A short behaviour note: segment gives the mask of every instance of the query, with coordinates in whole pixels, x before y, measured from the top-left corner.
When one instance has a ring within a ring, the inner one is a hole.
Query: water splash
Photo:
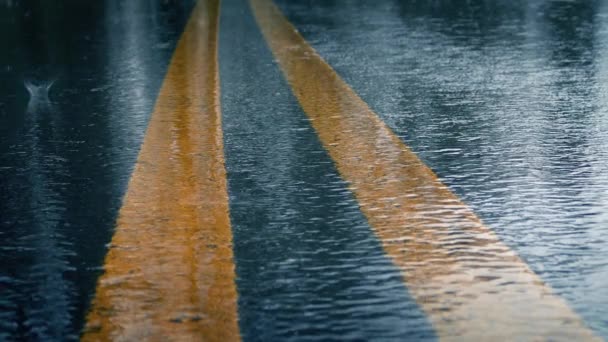
[[[24,79],[24,85],[27,90],[29,94],[29,99],[26,110],[26,113],[32,115],[38,115],[39,113],[50,112],[52,111],[52,104],[49,96],[50,90],[55,82],[55,79],[47,80]]]
[[[46,80],[24,79],[24,85],[28,92],[30,96],[30,101],[35,100],[49,100],[49,93],[56,80],[57,79]]]

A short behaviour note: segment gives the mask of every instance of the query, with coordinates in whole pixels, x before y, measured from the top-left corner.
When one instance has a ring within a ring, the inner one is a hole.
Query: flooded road
[[[200,0],[196,8],[189,2],[106,1],[89,4],[69,0],[59,5],[0,1],[0,135],[0,340],[60,341],[104,339],[189,338],[211,340],[532,340],[591,340],[608,338],[608,121],[608,2],[520,1],[277,1],[251,0]]]
[[[144,2],[99,2],[92,5],[70,0],[56,5],[34,2],[0,2],[0,41],[3,46],[0,56],[0,290],[0,341],[28,340],[33,341],[77,340],[99,275],[102,269],[106,246],[112,235],[118,211],[167,65],[191,7],[177,4],[162,6]]]
[[[384,3],[378,6],[359,1],[318,3],[309,1],[301,4],[279,2],[288,17],[326,60],[380,116],[461,199],[547,282],[604,336],[608,335],[608,203],[605,199],[608,192],[608,3],[480,1],[471,3],[449,1],[427,4],[419,1]]]

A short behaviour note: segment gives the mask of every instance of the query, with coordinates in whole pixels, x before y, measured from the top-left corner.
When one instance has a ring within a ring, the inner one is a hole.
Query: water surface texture
[[[247,341],[436,340],[455,330],[461,336],[534,336],[538,325],[556,339],[569,337],[554,332],[572,324],[586,337],[586,325],[601,338],[608,339],[608,1],[442,0],[275,0],[295,29],[256,7],[268,7],[265,0],[221,0],[219,32],[204,28],[218,18],[207,12],[195,22],[181,59],[170,60],[195,2],[174,0],[32,1],[0,0],[0,341],[73,341],[79,338],[87,317],[100,275],[109,268],[104,262],[126,192],[134,191],[144,198],[128,209],[137,214],[159,213],[213,206],[213,197],[200,200],[207,189],[186,190],[216,180],[228,200],[219,204],[225,239],[219,242],[203,234],[172,234],[181,223],[162,218],[145,227],[151,236],[141,236],[131,223],[123,226],[139,244],[162,238],[154,224],[174,243],[163,251],[177,266],[149,257],[154,281],[137,274],[147,288],[177,289],[158,269],[170,268],[182,277],[234,285],[229,336]],[[159,316],[166,331],[207,321],[207,312],[225,301],[203,286],[181,282],[183,304],[196,314],[171,315],[171,295]],[[150,121],[164,139],[159,153],[147,152],[139,167],[154,171],[160,164],[170,176],[132,188],[128,184]],[[101,285],[132,295],[123,302],[119,292],[114,301],[132,310],[129,300],[143,298],[144,286],[119,288],[130,275],[129,269]],[[170,63],[181,73],[170,85],[183,93],[166,92],[155,120],[149,121]],[[222,265],[226,273],[213,273],[203,250],[230,250]],[[184,148],[182,136],[207,145],[223,157],[212,160],[200,151]],[[213,231],[216,217],[198,212],[188,223]],[[513,317],[512,329],[494,329],[492,317]],[[127,240],[117,261],[137,262],[128,251],[138,245]],[[208,114],[213,106],[213,132],[206,132],[198,113]],[[195,129],[176,129],[167,118],[178,116]],[[296,34],[297,30],[326,62],[325,66]],[[169,204],[158,210],[148,191]],[[155,315],[154,299],[140,301]],[[112,320],[101,300],[99,314]],[[140,329],[137,336],[153,334],[155,329]],[[207,162],[222,172],[209,175]],[[144,247],[152,253],[163,243]],[[193,256],[192,266],[182,255]],[[199,0],[216,7],[214,0]],[[205,98],[195,95],[206,88]]]
[[[0,1],[0,177],[0,341],[61,341],[77,339],[102,265],[107,243],[110,239],[119,207],[169,58],[191,6],[175,3],[161,5],[143,1],[112,1],[85,3],[78,1],[66,1],[56,5],[42,1],[20,2]]]
[[[320,54],[386,122],[491,229],[516,252],[604,338],[608,337],[608,168],[608,3],[599,1],[581,2],[551,1],[387,1],[379,3],[360,1],[304,1],[298,2],[278,1],[281,9]]]
[[[226,155],[238,285],[241,334],[245,340],[256,341],[284,340],[399,339],[430,339],[434,334],[429,324],[407,292],[398,269],[386,258],[346,184],[340,177],[306,117],[298,105],[256,26],[245,0],[225,0],[220,24],[220,66]],[[241,54],[233,54],[238,48]]]

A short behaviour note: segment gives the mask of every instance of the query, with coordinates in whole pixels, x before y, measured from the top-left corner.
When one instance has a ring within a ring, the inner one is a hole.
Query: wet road
[[[281,3],[281,7],[317,50],[379,115],[441,178],[466,203],[547,282],[605,337],[608,333],[608,222],[606,196],[608,189],[607,163],[608,123],[607,92],[608,4],[600,2],[579,3],[565,2],[477,2],[470,4],[455,1],[436,4],[394,2],[376,6],[359,2],[332,6],[331,2],[295,4]],[[364,17],[355,13],[370,13]]]
[[[608,2],[518,1],[275,1],[281,10],[328,66],[267,8],[267,1],[223,0],[216,16],[211,1],[201,1],[198,12],[188,3],[169,1],[158,4],[144,0],[87,3],[0,2],[0,145],[0,340],[76,340],[87,321],[85,339],[135,339],[163,333],[172,336],[204,336],[211,340],[427,340],[460,338],[583,338],[608,337],[608,169]]]
[[[67,1],[57,6],[45,2],[17,3],[3,1],[0,5],[1,43],[6,46],[1,54],[0,159],[0,340],[68,340],[77,338],[103,262],[107,244],[111,238],[117,214],[169,59],[191,8],[180,4],[153,5],[149,2],[101,2],[86,5],[78,1]],[[54,81],[48,95],[43,88]],[[31,95],[24,86],[31,83],[33,87]]]

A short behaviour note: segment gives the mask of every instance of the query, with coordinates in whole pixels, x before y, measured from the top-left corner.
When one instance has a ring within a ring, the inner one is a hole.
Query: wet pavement
[[[456,1],[435,4],[396,2],[380,6],[352,1],[348,5],[311,2],[299,4],[279,2],[286,14],[315,48],[380,116],[438,175],[489,226],[586,319],[587,323],[606,337],[608,333],[608,205],[604,199],[608,190],[608,109],[606,100],[608,83],[608,3],[490,1],[469,3]]]
[[[608,3],[551,1],[275,1],[282,12],[331,68],[315,63],[315,52],[289,38],[278,21],[262,9],[266,1],[223,0],[220,7],[217,48],[217,104],[207,104],[197,96],[199,72],[192,72],[179,95],[164,91],[174,71],[181,75],[213,64],[171,58],[190,15],[205,42],[185,49],[208,59],[214,40],[189,2],[109,1],[90,3],[69,0],[61,3],[0,1],[0,180],[0,340],[77,340],[83,327],[110,339],[144,337],[155,329],[124,335],[133,316],[124,320],[114,305],[102,301],[105,283],[122,298],[159,305],[175,303],[176,294],[149,296],[168,277],[180,293],[177,278],[184,274],[167,259],[141,258],[151,230],[181,228],[163,208],[184,209],[187,186],[202,188],[193,209],[201,218],[190,219],[204,231],[217,232],[220,220],[206,203],[217,204],[204,191],[225,171],[227,207],[221,214],[229,215],[232,243],[212,236],[174,235],[169,249],[179,251],[181,243],[196,251],[192,302],[205,308],[180,309],[161,317],[175,335],[184,327],[211,340],[226,337],[203,327],[216,319],[223,322],[236,310],[240,338],[247,341],[288,340],[425,340],[458,338],[566,338],[561,328],[591,338],[583,324],[601,338],[608,338],[608,94]],[[229,307],[230,295],[209,290],[210,259],[224,247],[232,251],[216,279],[236,285],[238,308]],[[198,151],[210,143],[194,139],[223,135],[223,156],[199,157]],[[212,113],[211,107],[222,110],[218,134],[192,118]],[[134,283],[122,282],[145,262],[167,265],[163,270],[145,266],[151,277]],[[122,233],[141,223],[138,213],[164,213],[129,236]],[[189,170],[192,163],[204,171],[206,158],[214,158],[214,170],[173,175],[170,170]],[[143,260],[115,275],[115,254],[121,260]],[[157,182],[145,181],[145,168],[164,170]],[[166,145],[145,145],[157,141],[167,124]],[[545,305],[564,315],[546,315]],[[186,116],[166,117],[159,113],[182,113]],[[486,300],[473,305],[470,298]]]
[[[103,262],[107,244],[111,238],[116,218],[167,64],[191,7],[179,4],[153,5],[149,2],[112,2],[88,4],[73,0],[54,6],[42,1],[27,3],[0,2],[0,21],[3,50],[1,54],[0,163],[0,340],[72,340],[77,338]],[[31,96],[24,85],[35,84]],[[53,82],[48,94],[43,88]]]

